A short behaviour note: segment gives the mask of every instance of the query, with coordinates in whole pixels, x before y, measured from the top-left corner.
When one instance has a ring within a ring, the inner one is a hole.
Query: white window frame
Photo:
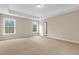
[[[12,18],[4,18],[3,21],[3,35],[11,35],[16,34],[16,20]],[[5,30],[5,22],[7,19],[15,21],[14,22],[14,33],[6,33]]]

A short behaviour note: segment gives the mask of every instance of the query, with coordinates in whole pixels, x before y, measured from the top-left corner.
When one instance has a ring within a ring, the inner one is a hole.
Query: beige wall
[[[58,39],[70,41],[79,43],[79,11],[75,11],[77,12],[74,12],[67,14],[55,17],[51,17],[47,19],[48,25],[48,37],[53,38],[57,38]]]
[[[4,40],[14,38],[18,38],[30,36],[32,35],[32,20],[24,18],[17,17],[13,16],[4,15],[0,15],[0,40]],[[3,18],[6,18],[4,17],[13,18],[16,20],[16,34],[10,35],[3,35]]]

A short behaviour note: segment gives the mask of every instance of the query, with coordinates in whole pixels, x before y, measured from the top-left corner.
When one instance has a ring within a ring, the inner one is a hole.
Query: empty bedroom
[[[0,4],[0,55],[79,55],[79,4]]]

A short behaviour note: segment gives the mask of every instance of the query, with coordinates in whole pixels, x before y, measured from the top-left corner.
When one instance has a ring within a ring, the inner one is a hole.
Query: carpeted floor
[[[78,55],[79,53],[79,44],[73,43],[68,42],[54,39],[49,39],[44,37],[36,36],[32,36],[34,37],[25,38],[15,39],[3,41],[0,41],[0,54],[3,55]]]

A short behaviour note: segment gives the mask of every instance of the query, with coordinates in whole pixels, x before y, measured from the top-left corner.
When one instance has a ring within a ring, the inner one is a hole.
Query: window
[[[33,32],[38,32],[38,22],[33,22]]]
[[[15,30],[16,26],[15,24],[16,24],[15,20],[11,18],[4,18],[3,25],[4,30],[3,28],[3,34],[15,34]]]

